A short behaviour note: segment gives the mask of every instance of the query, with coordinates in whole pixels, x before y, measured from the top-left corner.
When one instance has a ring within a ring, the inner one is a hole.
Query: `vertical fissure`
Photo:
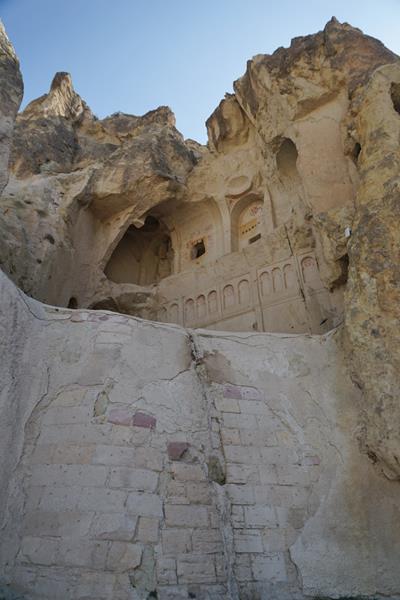
[[[231,504],[224,488],[222,479],[220,474],[223,469],[225,473],[225,460],[221,435],[218,421],[215,417],[216,411],[213,395],[204,360],[204,355],[197,338],[196,334],[193,330],[188,332],[194,369],[200,385],[206,408],[209,436],[209,449],[210,455],[207,461],[208,469],[208,476],[212,491],[212,495],[219,519],[218,518],[219,529],[223,546],[224,564],[226,572],[226,585],[230,600],[239,600],[239,589],[234,570],[235,559],[233,530],[231,522]],[[211,464],[216,462],[220,464],[218,469],[210,468]],[[218,445],[215,441],[218,436]]]

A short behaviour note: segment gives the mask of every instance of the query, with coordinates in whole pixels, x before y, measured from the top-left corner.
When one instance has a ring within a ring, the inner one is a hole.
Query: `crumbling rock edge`
[[[399,597],[398,486],[400,455],[397,431],[400,360],[396,334],[399,320],[398,225],[400,150],[400,70],[398,58],[379,42],[334,19],[318,34],[293,40],[291,47],[249,60],[246,72],[208,120],[209,142],[207,148],[182,137],[167,106],[138,117],[118,113],[99,121],[75,91],[68,73],[57,74],[48,93],[32,103],[14,120],[23,93],[17,57],[2,28],[0,32],[0,118],[3,135],[0,153],[0,265],[16,285],[39,301],[30,299],[0,273],[1,387],[0,393],[1,507],[3,581],[33,599],[61,597],[119,599],[200,597],[221,598],[395,598]],[[143,247],[157,229],[157,253],[127,281],[123,249]],[[253,327],[282,333],[249,333]],[[156,323],[154,319],[175,321],[186,326]],[[248,333],[215,332],[214,326]],[[323,334],[342,322],[338,332]]]

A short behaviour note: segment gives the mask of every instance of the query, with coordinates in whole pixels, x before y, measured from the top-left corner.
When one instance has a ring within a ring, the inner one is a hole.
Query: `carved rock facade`
[[[14,120],[23,91],[17,60],[3,29],[0,33],[0,114],[3,132],[0,159],[0,265],[22,292],[0,273],[1,378],[0,407],[1,481],[1,597],[99,599],[186,598],[301,599],[312,597],[396,597],[400,595],[398,533],[400,450],[397,433],[400,356],[396,342],[399,317],[399,259],[400,67],[397,57],[376,40],[333,18],[321,33],[293,40],[291,47],[249,60],[246,72],[207,121],[208,146],[182,139],[166,106],[139,117],[119,113],[99,121],[75,91],[68,73],[56,74],[49,93],[34,101]]]

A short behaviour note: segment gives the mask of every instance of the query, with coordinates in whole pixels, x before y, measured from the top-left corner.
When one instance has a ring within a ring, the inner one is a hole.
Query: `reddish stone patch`
[[[118,425],[127,426],[132,426],[132,413],[125,409],[111,409],[108,415],[108,422]]]
[[[156,425],[156,418],[150,415],[140,412],[138,412],[133,416],[132,425],[139,427],[148,428],[150,429],[155,427]]]
[[[241,389],[239,386],[229,385],[225,385],[224,388],[223,394],[225,398],[236,399],[242,399],[242,394]]]
[[[170,442],[167,447],[167,449],[168,455],[171,460],[179,460],[188,449],[190,445],[186,442]]]

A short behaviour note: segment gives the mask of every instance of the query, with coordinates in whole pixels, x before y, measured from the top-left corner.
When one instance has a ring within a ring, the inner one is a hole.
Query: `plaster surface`
[[[114,599],[165,598],[288,598],[362,596],[397,598],[400,585],[398,568],[399,545],[397,483],[386,480],[359,452],[356,438],[358,391],[350,381],[340,348],[341,331],[319,336],[194,331],[103,311],[71,310],[46,306],[25,296],[1,274],[1,352],[2,388],[0,409],[2,470],[1,552],[2,594],[29,599]]]

